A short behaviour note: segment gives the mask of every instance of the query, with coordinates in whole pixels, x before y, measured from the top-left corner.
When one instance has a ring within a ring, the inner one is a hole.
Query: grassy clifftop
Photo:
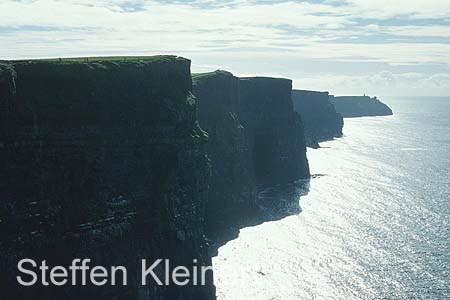
[[[235,76],[231,73],[227,71],[221,70],[217,70],[212,72],[198,73],[193,73],[192,76],[193,81],[196,82],[200,80],[206,79],[209,78],[217,78],[217,76],[224,76],[229,77],[233,77]]]
[[[79,57],[57,58],[29,59],[13,60],[7,62],[48,62],[46,63],[52,62],[75,63],[98,62],[127,62],[161,62],[174,61],[178,60],[181,61],[185,61],[186,59],[177,56],[169,55],[157,55],[153,56],[113,56],[91,57]]]

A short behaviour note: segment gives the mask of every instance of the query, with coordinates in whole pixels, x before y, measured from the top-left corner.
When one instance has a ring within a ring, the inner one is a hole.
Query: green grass
[[[156,55],[154,56],[115,56],[93,57],[80,57],[58,58],[32,59],[11,60],[8,62],[52,62],[75,63],[105,62],[158,62],[171,61],[181,59],[185,59],[180,57],[169,55]]]
[[[222,70],[215,70],[217,71],[202,73],[192,73],[192,79],[194,80],[198,80],[200,79],[209,77],[219,75],[234,76],[230,72]]]

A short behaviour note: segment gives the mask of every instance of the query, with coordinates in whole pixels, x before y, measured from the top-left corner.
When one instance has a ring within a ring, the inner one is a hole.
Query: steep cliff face
[[[267,193],[260,193],[265,187],[277,184],[286,184],[295,180],[309,177],[309,172],[302,123],[299,115],[293,111],[291,95],[291,81],[283,79],[265,78],[238,78],[225,71],[193,75],[194,93],[197,99],[198,117],[200,125],[209,135],[207,147],[212,167],[212,177],[207,207],[208,236],[219,245],[223,242],[234,237],[242,227],[256,224],[266,221],[271,217],[261,211],[275,211],[280,204],[267,197]],[[277,199],[287,198],[298,206],[298,198],[281,197]],[[278,216],[285,216],[286,211],[272,214]],[[287,189],[298,191],[298,185]],[[298,195],[297,191],[291,195]]]
[[[392,111],[387,105],[383,103],[375,97],[363,96],[344,96],[340,97],[330,96],[330,101],[335,107],[337,112],[341,114],[345,118],[351,117],[374,116],[380,116],[393,115]]]
[[[255,204],[257,192],[252,163],[250,159],[250,152],[241,119],[238,115],[239,109],[239,79],[230,73],[222,71],[210,73],[193,75],[194,93],[197,99],[197,113],[200,127],[208,133],[207,152],[211,160],[212,174],[207,205],[207,231],[209,236],[213,236],[239,221],[238,219],[248,214]]]
[[[319,142],[342,136],[343,120],[342,116],[336,112],[335,108],[329,101],[329,92],[321,92],[301,90],[292,90],[292,97],[294,105],[294,110],[301,115],[305,129],[305,136],[309,147],[318,147]]]
[[[209,172],[204,146],[206,135],[197,126],[195,100],[191,93],[190,61],[182,58],[166,56],[132,61],[121,60],[80,62],[37,61],[27,62],[4,62],[0,64],[0,202],[0,290],[4,299],[214,299],[214,289],[211,278],[206,286],[164,287],[150,281],[148,286],[140,285],[140,259],[145,258],[151,261],[161,258],[169,258],[173,264],[191,266],[195,257],[200,265],[210,265],[210,260],[204,237],[205,194]],[[49,265],[68,265],[74,257],[94,259],[93,265],[122,265],[128,268],[129,286],[84,288],[67,286],[58,288],[22,287],[16,281],[18,259],[24,258],[45,259]]]
[[[252,78],[240,78],[239,85],[240,107],[239,115],[242,121],[245,133],[248,137],[248,144],[250,148],[250,158],[253,163],[255,177],[258,184],[271,185],[288,182],[309,177],[309,168],[307,160],[303,126],[300,115],[294,111],[291,95],[293,81],[286,79],[254,77]]]

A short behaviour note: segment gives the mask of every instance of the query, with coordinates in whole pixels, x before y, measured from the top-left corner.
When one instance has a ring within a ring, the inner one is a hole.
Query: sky
[[[450,92],[450,0],[320,0],[298,1],[268,0],[171,0],[167,1],[141,0],[0,0],[0,59],[117,55],[138,55],[173,54],[192,59],[192,72],[205,72],[220,69],[228,70],[238,76],[267,76],[291,78],[295,88],[326,91],[336,95],[423,96],[447,96]]]

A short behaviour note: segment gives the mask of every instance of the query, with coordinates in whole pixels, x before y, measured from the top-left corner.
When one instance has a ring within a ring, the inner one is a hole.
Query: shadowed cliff
[[[239,78],[226,71],[216,71],[215,73],[193,74],[194,90],[197,100],[198,117],[200,125],[209,135],[207,147],[212,167],[212,177],[207,206],[208,236],[218,245],[235,237],[240,228],[258,224],[273,218],[273,213],[280,204],[273,201],[268,203],[265,194],[269,186],[284,185],[303,178],[309,178],[309,170],[302,124],[299,115],[294,112],[290,93],[291,89],[291,81],[286,79],[264,78]],[[291,189],[299,188],[304,191],[304,183],[292,184]],[[288,197],[293,205],[298,205],[298,197]],[[283,210],[286,214],[277,213],[280,218],[286,215],[288,210]],[[290,211],[299,213],[299,209]]]
[[[260,77],[252,77],[250,78],[240,78],[239,85],[240,109],[240,115],[247,135],[250,148],[251,160],[254,166],[254,172],[257,183],[267,185],[282,184],[309,177],[309,167],[306,155],[306,147],[303,124],[300,115],[294,111],[291,94],[292,88],[292,81],[288,79]]]
[[[145,258],[151,261],[161,258],[169,258],[173,264],[190,266],[194,257],[202,265],[210,265],[210,260],[204,237],[205,193],[209,172],[204,145],[207,137],[197,126],[195,100],[191,93],[190,61],[179,57],[163,56],[139,59],[102,59],[50,61],[26,61],[4,62],[0,64],[0,201],[0,289],[3,298],[13,300],[34,299],[214,299],[214,289],[211,279],[206,287],[157,286],[153,281],[149,286],[140,286],[140,259]],[[27,257],[46,261],[51,265],[67,265],[75,257],[91,257],[96,265],[122,265],[127,267],[129,276],[128,287],[74,287],[44,288],[40,285],[30,288],[19,286],[15,279],[17,260]]]
[[[377,97],[361,96],[344,96],[338,97],[331,95],[330,97],[330,101],[335,107],[337,112],[341,114],[345,118],[353,117],[374,116],[382,116],[393,115],[392,109],[385,104],[380,101]]]
[[[283,217],[301,211],[297,200],[307,191],[309,172],[301,116],[293,110],[290,80],[270,78],[238,78],[227,72],[197,75],[194,79],[198,103],[193,95],[189,60],[171,56],[124,58],[96,58],[0,62],[0,235],[0,290],[7,299],[97,299],[187,299],[203,300],[216,298],[211,275],[205,286],[159,286],[152,280],[146,287],[140,284],[140,258],[151,262],[161,258],[168,258],[173,266],[192,266],[194,258],[203,266],[211,264],[211,253],[205,233],[214,239],[213,251],[220,244],[236,236],[240,228]],[[128,271],[128,286],[85,286],[44,287],[40,285],[25,289],[16,282],[17,262],[23,258],[32,258],[37,261],[46,260],[48,265],[70,265],[73,258],[92,258],[92,265],[125,266]],[[162,268],[156,268],[156,274],[164,276]],[[199,128],[198,121],[208,133]]]
[[[329,92],[321,92],[301,90],[292,90],[292,97],[295,110],[301,115],[305,129],[305,135],[308,146],[313,147],[319,147],[319,142],[332,139],[336,137],[341,137],[344,123],[341,115],[337,113],[334,106],[329,101]]]
[[[197,113],[200,127],[208,133],[208,141],[206,147],[212,165],[211,172],[210,188],[208,192],[207,213],[207,230],[208,236],[216,235],[224,229],[237,222],[238,216],[250,214],[256,208],[255,203],[257,195],[256,179],[254,175],[253,164],[250,159],[250,148],[248,144],[248,137],[245,133],[239,113],[239,78],[235,77],[230,73],[223,71],[218,71],[213,73],[193,75],[194,90],[197,100]]]

